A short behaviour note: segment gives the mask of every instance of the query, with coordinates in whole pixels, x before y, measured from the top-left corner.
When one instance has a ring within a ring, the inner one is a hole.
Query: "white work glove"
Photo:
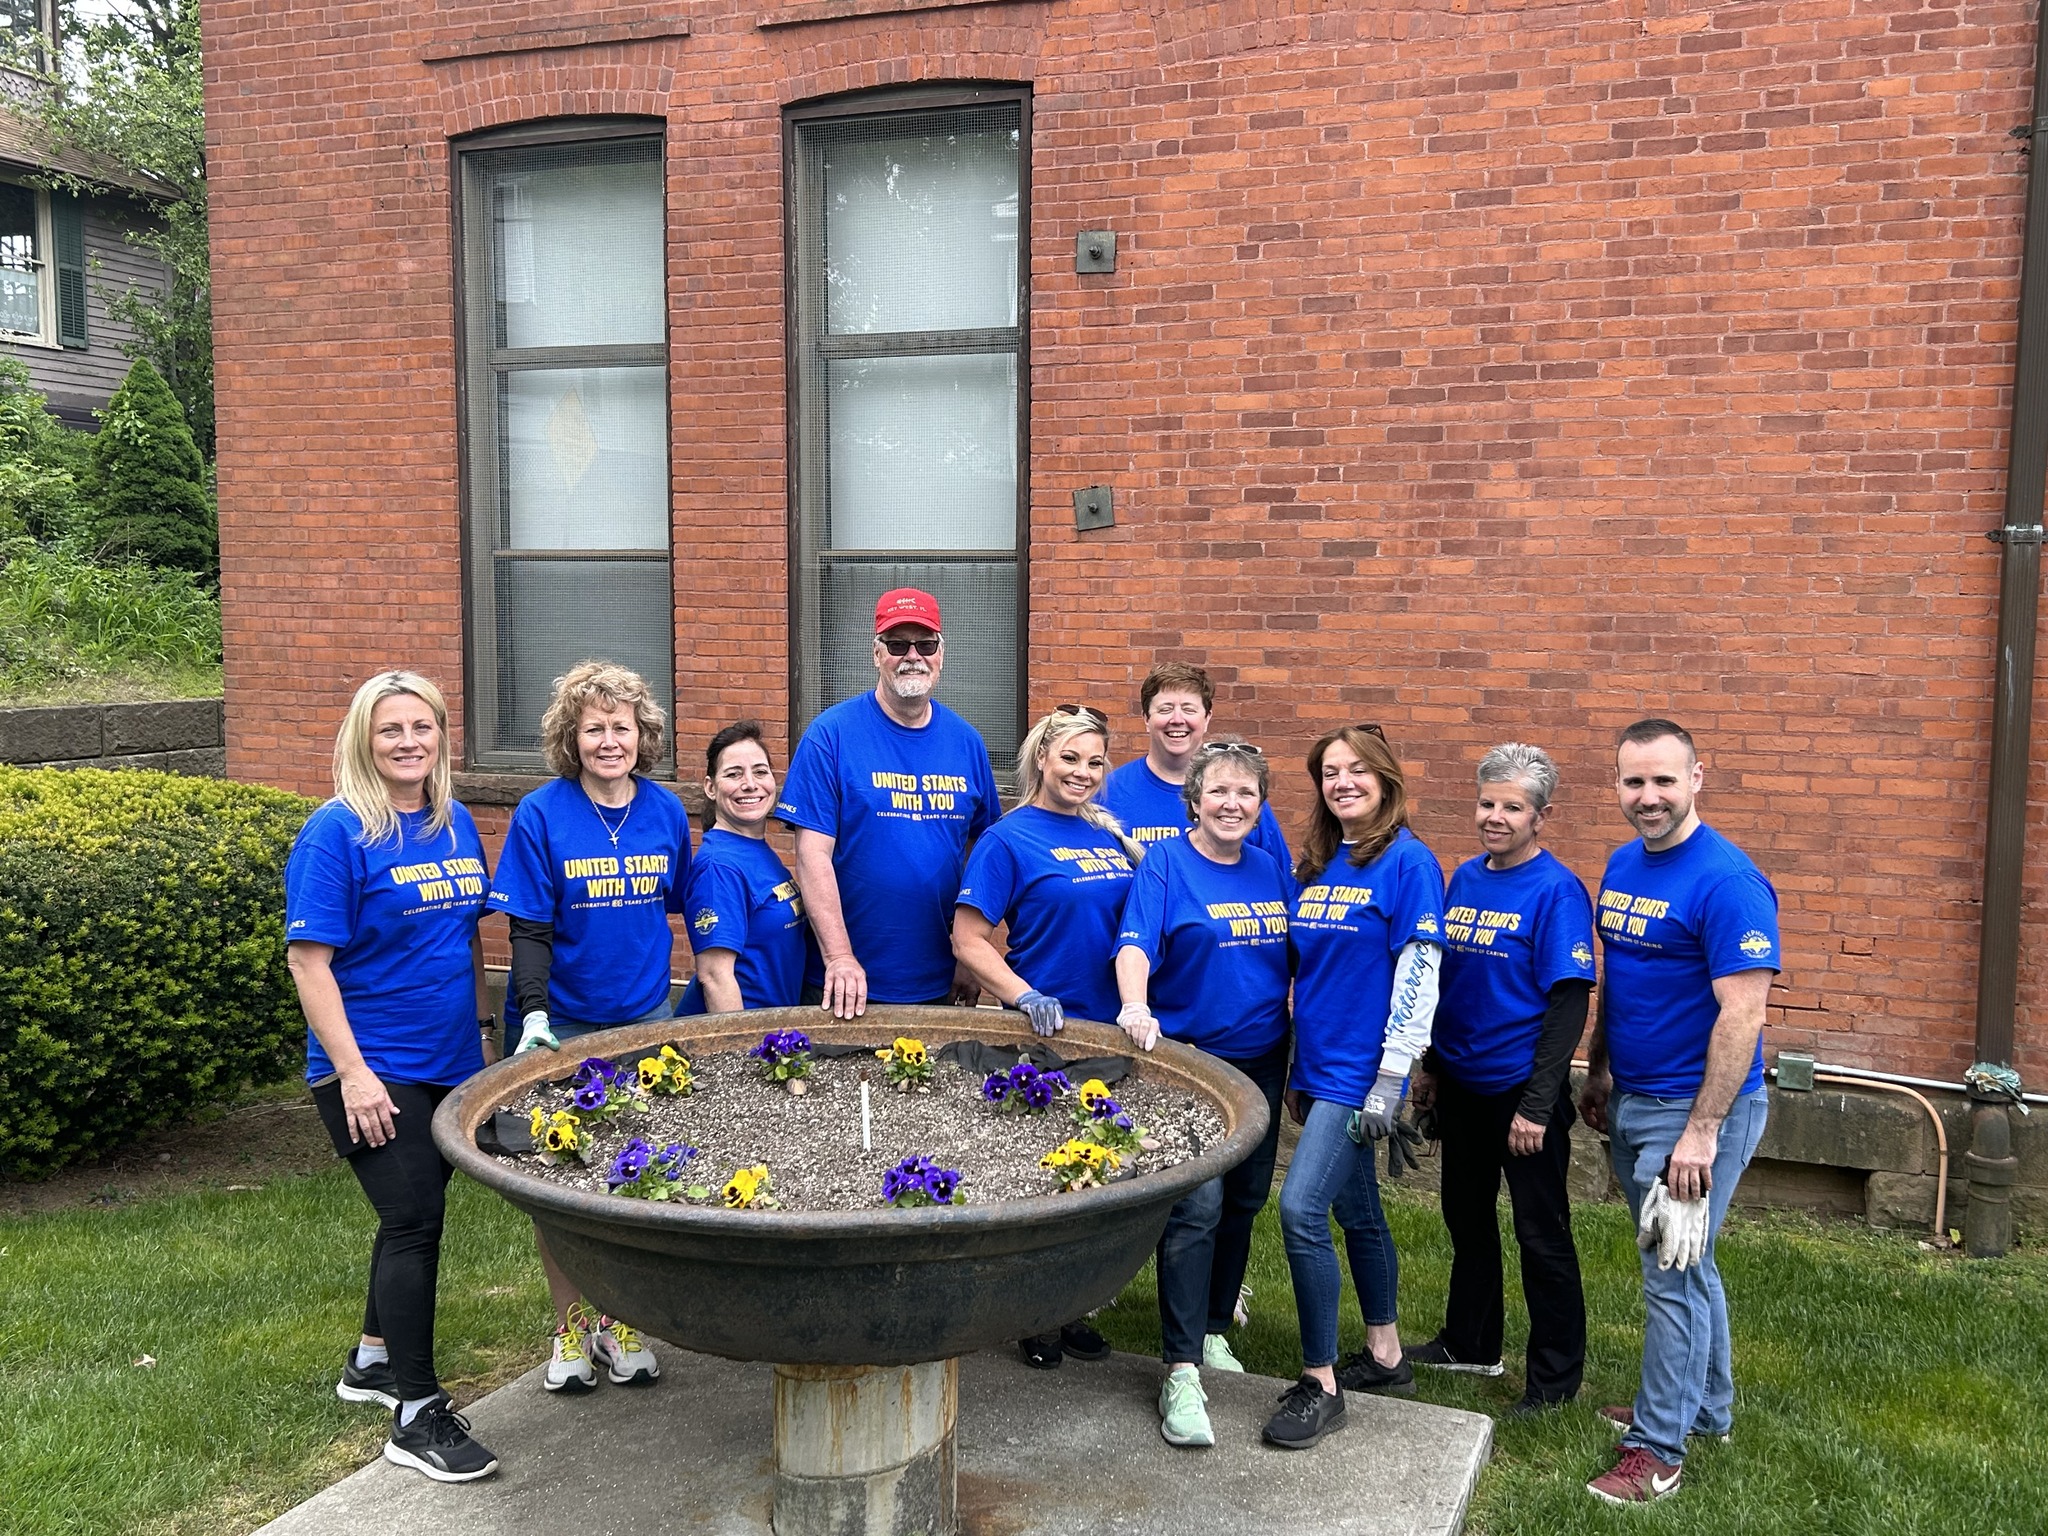
[[[1129,1003],[1120,1008],[1116,1022],[1136,1046],[1145,1051],[1151,1051],[1158,1041],[1161,1031],[1157,1020],[1145,1004]]]
[[[543,1010],[536,1010],[523,1015],[520,1038],[513,1054],[521,1054],[538,1047],[559,1051],[560,1044],[550,1027],[550,1016]]]
[[[1671,1196],[1661,1176],[1652,1185],[1642,1201],[1638,1225],[1638,1247],[1645,1251],[1656,1248],[1660,1270],[1676,1269],[1682,1272],[1703,1259],[1709,1222],[1708,1201],[1705,1197],[1690,1201],[1679,1201]]]
[[[1688,1201],[1680,1201],[1666,1195],[1665,1241],[1659,1243],[1659,1268],[1683,1270],[1703,1260],[1709,1227],[1709,1202],[1706,1196]]]

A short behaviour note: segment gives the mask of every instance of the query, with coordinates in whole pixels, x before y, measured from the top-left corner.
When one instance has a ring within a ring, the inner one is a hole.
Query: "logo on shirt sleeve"
[[[1768,958],[1773,952],[1774,946],[1772,940],[1759,930],[1751,929],[1744,934],[1739,942],[1738,946],[1745,956],[1755,959]]]
[[[1591,968],[1593,961],[1593,956],[1590,948],[1584,941],[1574,942],[1570,952],[1570,957],[1574,963],[1583,968]]]
[[[1423,913],[1417,919],[1414,930],[1419,933],[1434,935],[1438,930],[1438,925],[1435,917],[1427,913]]]
[[[718,925],[719,919],[715,911],[705,908],[698,911],[691,920],[691,928],[700,935],[709,935]]]

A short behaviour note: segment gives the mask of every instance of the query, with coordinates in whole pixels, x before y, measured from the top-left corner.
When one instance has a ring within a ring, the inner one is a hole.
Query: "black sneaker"
[[[356,1349],[352,1346],[348,1351],[343,1371],[335,1389],[338,1398],[350,1403],[377,1404],[393,1411],[400,1406],[395,1379],[388,1361],[376,1362],[363,1368],[356,1364]]]
[[[1571,1400],[1563,1398],[1548,1399],[1524,1395],[1506,1411],[1505,1417],[1511,1420],[1522,1421],[1540,1418],[1559,1411]]]
[[[1417,1391],[1409,1361],[1405,1357],[1392,1368],[1380,1365],[1368,1350],[1362,1350],[1338,1362],[1336,1376],[1340,1389],[1394,1396],[1414,1396]]]
[[[1282,1449],[1301,1449],[1311,1447],[1327,1434],[1343,1428],[1346,1422],[1346,1409],[1342,1389],[1333,1394],[1325,1392],[1312,1376],[1305,1374],[1280,1398],[1280,1406],[1264,1427],[1263,1436],[1267,1443]]]
[[[1061,1365],[1064,1353],[1060,1331],[1056,1331],[1019,1340],[1018,1345],[1021,1357],[1027,1365],[1035,1369],[1046,1370],[1056,1369]]]
[[[1112,1352],[1110,1345],[1100,1333],[1085,1321],[1075,1321],[1063,1325],[1059,1331],[1059,1343],[1064,1354],[1086,1362],[1106,1360]]]
[[[1489,1364],[1470,1362],[1459,1359],[1439,1336],[1422,1345],[1404,1347],[1403,1356],[1407,1363],[1449,1372],[1496,1378],[1504,1375],[1504,1364],[1498,1359]]]
[[[432,1480],[456,1483],[481,1478],[497,1470],[499,1463],[493,1452],[470,1437],[468,1421],[453,1409],[452,1401],[445,1392],[415,1415],[409,1424],[400,1425],[394,1412],[392,1432],[383,1452],[385,1460],[420,1471]]]

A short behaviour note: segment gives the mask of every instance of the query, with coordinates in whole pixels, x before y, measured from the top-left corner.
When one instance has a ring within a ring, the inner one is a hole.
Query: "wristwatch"
[[[477,1017],[477,1024],[481,1035],[488,1036],[495,1035],[498,1031],[498,1018],[494,1013]]]

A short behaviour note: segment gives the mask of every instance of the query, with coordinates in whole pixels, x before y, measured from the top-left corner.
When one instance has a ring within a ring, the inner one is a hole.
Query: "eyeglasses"
[[[1263,758],[1264,754],[1261,748],[1254,743],[1239,741],[1205,741],[1196,751],[1194,756],[1198,758],[1228,753],[1232,753],[1255,758]]]
[[[941,647],[943,637],[935,636],[913,640],[890,636],[879,638],[887,653],[893,657],[903,657],[914,648],[920,657],[929,658],[937,654]]]
[[[1089,706],[1073,703],[1058,703],[1053,705],[1050,714],[1054,716],[1070,716],[1083,718],[1099,726],[1106,726],[1106,716]]]

